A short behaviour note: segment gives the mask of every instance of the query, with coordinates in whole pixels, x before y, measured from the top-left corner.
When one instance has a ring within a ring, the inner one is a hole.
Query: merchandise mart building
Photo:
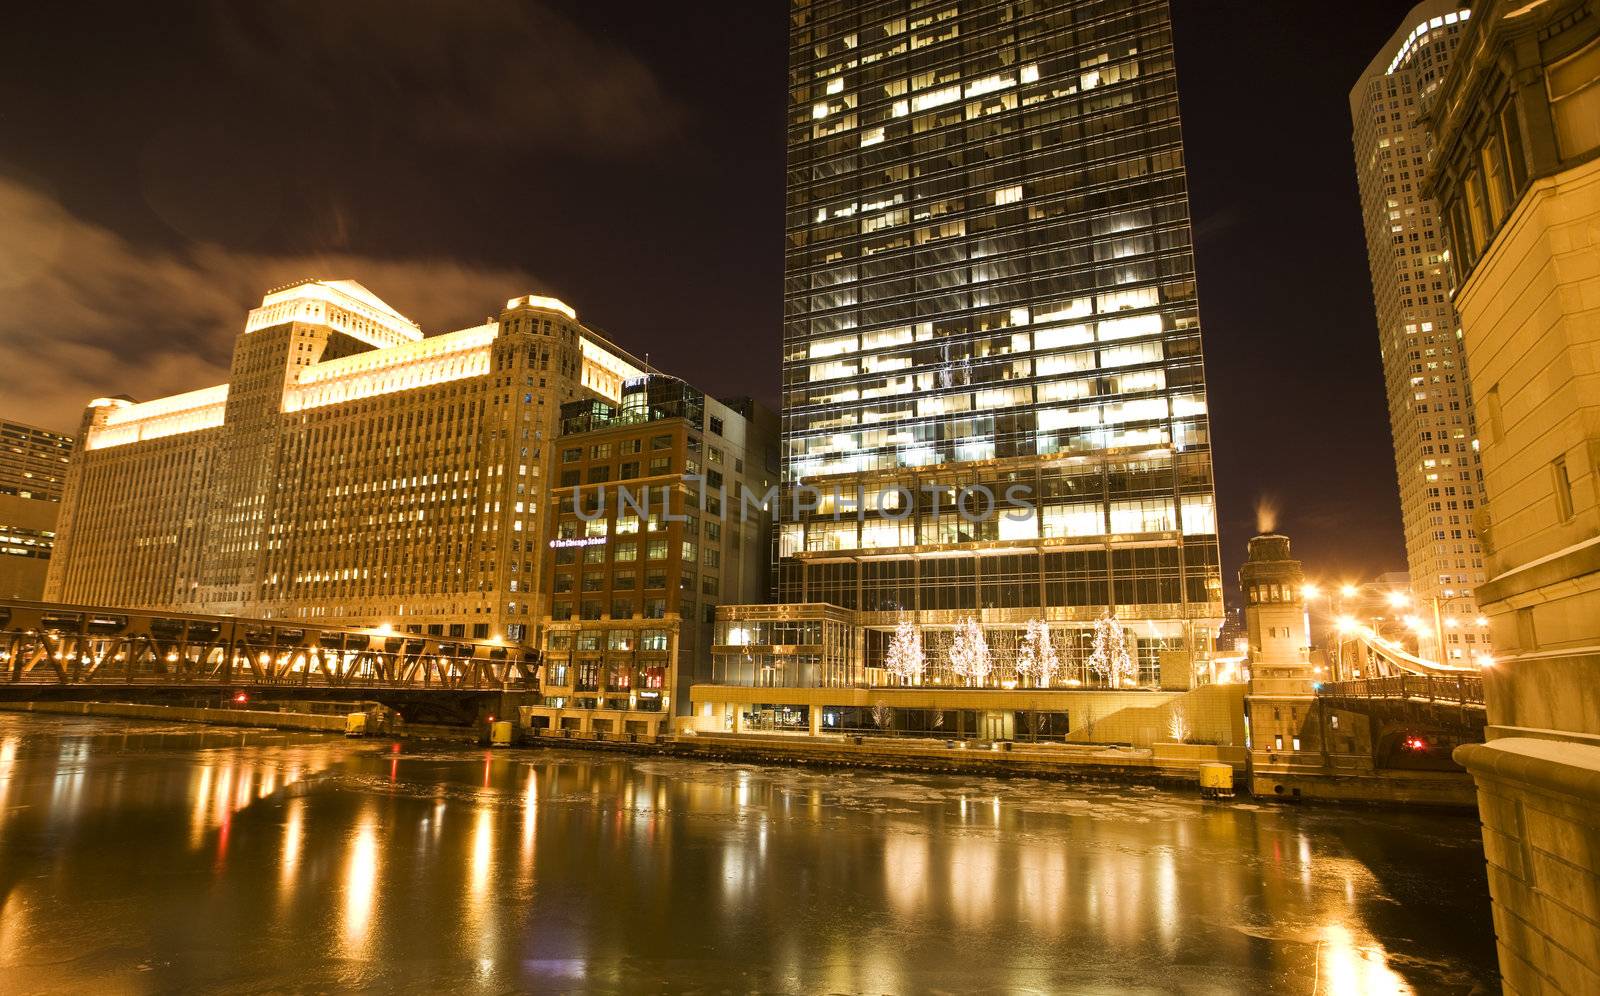
[[[1184,689],[1205,677],[1222,609],[1209,429],[1171,31],[1166,2],[1040,2],[822,3],[791,4],[783,418],[784,480],[777,605],[721,607],[712,659],[716,685],[766,688],[867,688],[897,684],[882,666],[893,631],[904,621],[920,629],[928,667],[919,687],[972,684],[948,671],[948,648],[957,625],[976,620],[990,647],[996,691],[1018,683],[1013,662],[1029,621],[1047,621],[1061,667],[1049,688],[1095,683],[1086,666],[1097,618],[1112,614],[1137,661],[1136,684]],[[735,716],[710,704],[742,697],[705,687],[695,698],[698,725],[734,725]],[[1025,495],[1024,506],[990,514],[988,496]]]
[[[88,407],[68,473],[56,554],[52,559],[45,598],[81,604],[187,611],[531,644],[546,607],[541,585],[553,448],[562,404],[585,399],[617,403],[627,382],[645,375],[642,363],[579,321],[573,308],[551,297],[519,296],[479,326],[430,336],[354,280],[307,280],[268,292],[235,342],[229,383],[137,404],[124,398],[99,398]]]

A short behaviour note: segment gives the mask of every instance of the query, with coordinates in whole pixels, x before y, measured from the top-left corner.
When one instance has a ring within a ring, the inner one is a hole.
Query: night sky
[[[752,394],[777,405],[780,351],[787,4],[780,2],[641,4],[288,0],[280,3],[12,4],[0,42],[0,415],[72,431],[88,398],[121,392],[142,399],[223,382],[233,339],[267,287],[307,276],[358,279],[433,334],[479,322],[514,294],[556,294],[625,346],[716,394]],[[1228,590],[1262,500],[1273,504],[1311,574],[1336,581],[1404,567],[1394,471],[1352,160],[1347,91],[1412,3],[1345,0],[1335,5],[1264,0],[1173,0]]]

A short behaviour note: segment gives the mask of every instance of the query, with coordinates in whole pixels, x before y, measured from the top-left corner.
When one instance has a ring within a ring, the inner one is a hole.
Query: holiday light
[[[1121,626],[1106,612],[1096,623],[1093,649],[1088,661],[1090,668],[1097,674],[1103,676],[1112,687],[1122,687],[1132,682],[1135,668],[1127,649]]]
[[[885,655],[885,668],[904,684],[918,684],[925,669],[925,663],[920,632],[909,620],[902,620],[898,626]]]
[[[1021,682],[1036,681],[1037,687],[1044,688],[1049,687],[1051,679],[1060,669],[1059,657],[1051,641],[1048,622],[1036,619],[1028,621],[1025,635],[1017,654],[1015,668]]]
[[[975,619],[968,617],[956,627],[955,634],[947,654],[952,672],[957,676],[966,680],[968,684],[982,685],[993,670],[993,664],[989,648],[982,629]]]

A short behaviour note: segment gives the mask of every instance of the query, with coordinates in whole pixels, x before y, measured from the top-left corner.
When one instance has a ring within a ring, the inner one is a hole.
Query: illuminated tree
[[[992,656],[982,628],[974,618],[969,617],[957,626],[947,654],[952,672],[970,685],[983,685],[993,670]]]
[[[885,729],[891,724],[893,713],[892,708],[884,701],[880,700],[871,708],[871,717],[875,725],[880,729]]]
[[[1188,722],[1186,710],[1181,706],[1175,706],[1170,713],[1168,720],[1168,731],[1170,739],[1177,742],[1184,743],[1190,739],[1191,729]]]
[[[1051,639],[1048,623],[1035,619],[1028,622],[1025,636],[1018,650],[1015,665],[1019,681],[1023,684],[1034,683],[1040,688],[1048,688],[1052,677],[1061,671],[1060,660]]]
[[[1111,687],[1122,687],[1134,678],[1135,668],[1127,648],[1121,626],[1107,612],[1096,622],[1093,648],[1088,663],[1091,669],[1106,680]]]
[[[885,654],[885,668],[904,684],[918,684],[925,670],[925,662],[920,631],[909,621],[901,620]]]

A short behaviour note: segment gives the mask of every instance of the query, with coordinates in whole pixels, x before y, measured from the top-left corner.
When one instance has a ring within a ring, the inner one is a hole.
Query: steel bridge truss
[[[0,684],[81,685],[220,685],[355,689],[370,688],[453,691],[538,689],[537,663],[530,651],[489,642],[362,630],[290,625],[277,621],[66,605],[0,599]]]

